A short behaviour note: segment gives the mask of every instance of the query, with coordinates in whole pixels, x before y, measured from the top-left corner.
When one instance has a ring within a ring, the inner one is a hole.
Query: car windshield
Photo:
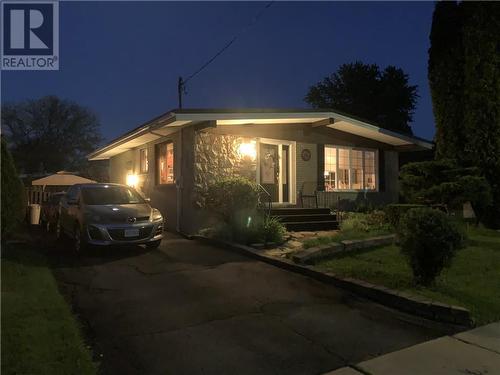
[[[97,205],[120,204],[135,204],[144,203],[144,199],[134,190],[128,187],[116,186],[107,186],[100,188],[83,188],[82,193],[83,201],[88,205]]]

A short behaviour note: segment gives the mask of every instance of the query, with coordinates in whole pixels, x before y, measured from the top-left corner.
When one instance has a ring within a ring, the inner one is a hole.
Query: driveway
[[[105,250],[79,258],[64,253],[64,249],[53,252],[51,257],[56,277],[62,289],[87,327],[87,332],[99,356],[103,373],[115,374],[318,374],[364,360],[443,335],[443,331],[418,325],[407,316],[355,297],[335,287],[227,251],[169,234],[158,250],[148,251],[138,248]]]

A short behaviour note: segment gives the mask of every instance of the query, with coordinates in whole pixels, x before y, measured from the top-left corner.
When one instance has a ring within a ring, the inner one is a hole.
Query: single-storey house
[[[268,196],[274,207],[317,205],[324,207],[334,206],[339,199],[356,201],[361,198],[378,205],[398,201],[398,155],[402,152],[430,149],[433,143],[416,137],[387,130],[338,111],[309,109],[175,109],[157,117],[121,136],[89,155],[89,160],[109,159],[109,174],[111,182],[133,185],[151,199],[151,204],[162,211],[167,220],[167,228],[191,234],[203,225],[207,214],[203,210],[203,193],[209,184],[223,176],[244,176],[256,182]],[[316,197],[314,203],[303,199],[303,195]]]

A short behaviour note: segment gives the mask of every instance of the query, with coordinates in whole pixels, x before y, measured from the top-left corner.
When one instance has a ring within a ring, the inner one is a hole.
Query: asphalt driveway
[[[58,282],[87,327],[87,332],[99,356],[103,373],[112,374],[318,374],[431,339],[446,333],[436,328],[426,328],[407,320],[407,316],[355,297],[331,286],[233,253],[170,234],[157,251],[147,251],[139,248],[112,249],[80,258],[65,253],[64,248],[53,252],[51,257]]]

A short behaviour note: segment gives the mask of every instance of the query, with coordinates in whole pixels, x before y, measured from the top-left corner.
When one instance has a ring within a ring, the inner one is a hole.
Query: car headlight
[[[161,212],[157,209],[153,208],[152,215],[152,220],[154,221],[158,221],[163,219]]]

